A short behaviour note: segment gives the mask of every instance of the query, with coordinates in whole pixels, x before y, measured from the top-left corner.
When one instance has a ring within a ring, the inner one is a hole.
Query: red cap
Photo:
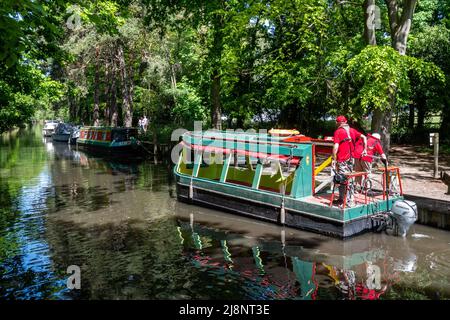
[[[336,122],[347,122],[347,120],[345,116],[340,115],[340,117],[339,115],[336,119]]]

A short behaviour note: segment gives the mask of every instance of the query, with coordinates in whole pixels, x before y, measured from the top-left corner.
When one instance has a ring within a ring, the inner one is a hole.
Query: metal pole
[[[435,179],[439,178],[439,166],[438,162],[439,152],[439,133],[434,133],[433,139],[434,151],[434,177]]]

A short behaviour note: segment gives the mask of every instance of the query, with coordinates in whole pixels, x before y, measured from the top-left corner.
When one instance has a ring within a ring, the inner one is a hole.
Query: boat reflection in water
[[[392,237],[379,234],[370,234],[343,242],[310,233],[279,227],[273,227],[245,219],[214,214],[194,213],[179,204],[177,211],[181,215],[178,228],[179,238],[185,249],[184,255],[199,269],[213,276],[243,283],[251,298],[262,299],[299,299],[304,300],[327,299],[364,299],[373,300],[382,298],[386,291],[400,279],[400,272],[410,272],[415,269],[417,257],[408,247],[407,240],[396,238],[396,251],[394,256],[385,240],[393,241]],[[246,229],[250,230],[249,234],[242,236]],[[220,228],[225,225],[225,229]]]
[[[107,174],[125,173],[130,174],[134,174],[138,171],[137,166],[141,160],[140,158],[127,158],[122,156],[116,157],[113,156],[93,154],[86,150],[81,151],[75,146],[67,144],[59,143],[54,144],[50,141],[45,140],[47,153],[53,154],[55,160],[69,160],[71,165],[78,165],[82,168],[99,170]],[[57,166],[64,162],[56,162]]]

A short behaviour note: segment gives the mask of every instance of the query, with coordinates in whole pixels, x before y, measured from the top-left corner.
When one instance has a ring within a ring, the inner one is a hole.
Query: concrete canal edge
[[[446,230],[450,230],[450,201],[429,198],[412,195],[405,194],[404,196],[406,200],[410,200],[415,202],[418,207],[418,219],[417,223],[437,228]]]

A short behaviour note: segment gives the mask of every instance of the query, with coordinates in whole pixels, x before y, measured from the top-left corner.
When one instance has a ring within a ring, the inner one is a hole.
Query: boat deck
[[[317,205],[321,205],[323,206],[342,209],[342,205],[334,205],[330,206],[332,194],[330,190],[329,191],[321,192],[317,194],[300,199],[298,200],[305,202]],[[354,197],[355,206],[366,205],[373,203],[384,201],[382,191],[374,191],[370,196],[360,192],[355,192]],[[228,180],[227,183],[242,186],[251,187],[251,184],[240,181],[232,180]],[[269,187],[260,186],[258,190],[280,193],[280,191]],[[338,190],[336,188],[334,195],[334,200],[338,200],[339,196]],[[289,190],[285,195],[289,197],[290,195]],[[213,181],[219,182],[219,179],[213,179]]]
[[[376,192],[372,195],[366,197],[364,193],[355,192],[354,199],[356,206],[368,204],[373,202],[384,201],[382,192]],[[317,204],[323,205],[330,206],[330,204],[332,193],[330,192],[321,193],[311,196],[307,197],[301,200]],[[335,191],[334,200],[337,200],[339,196],[339,192]],[[333,207],[337,207],[337,205],[333,205]]]

